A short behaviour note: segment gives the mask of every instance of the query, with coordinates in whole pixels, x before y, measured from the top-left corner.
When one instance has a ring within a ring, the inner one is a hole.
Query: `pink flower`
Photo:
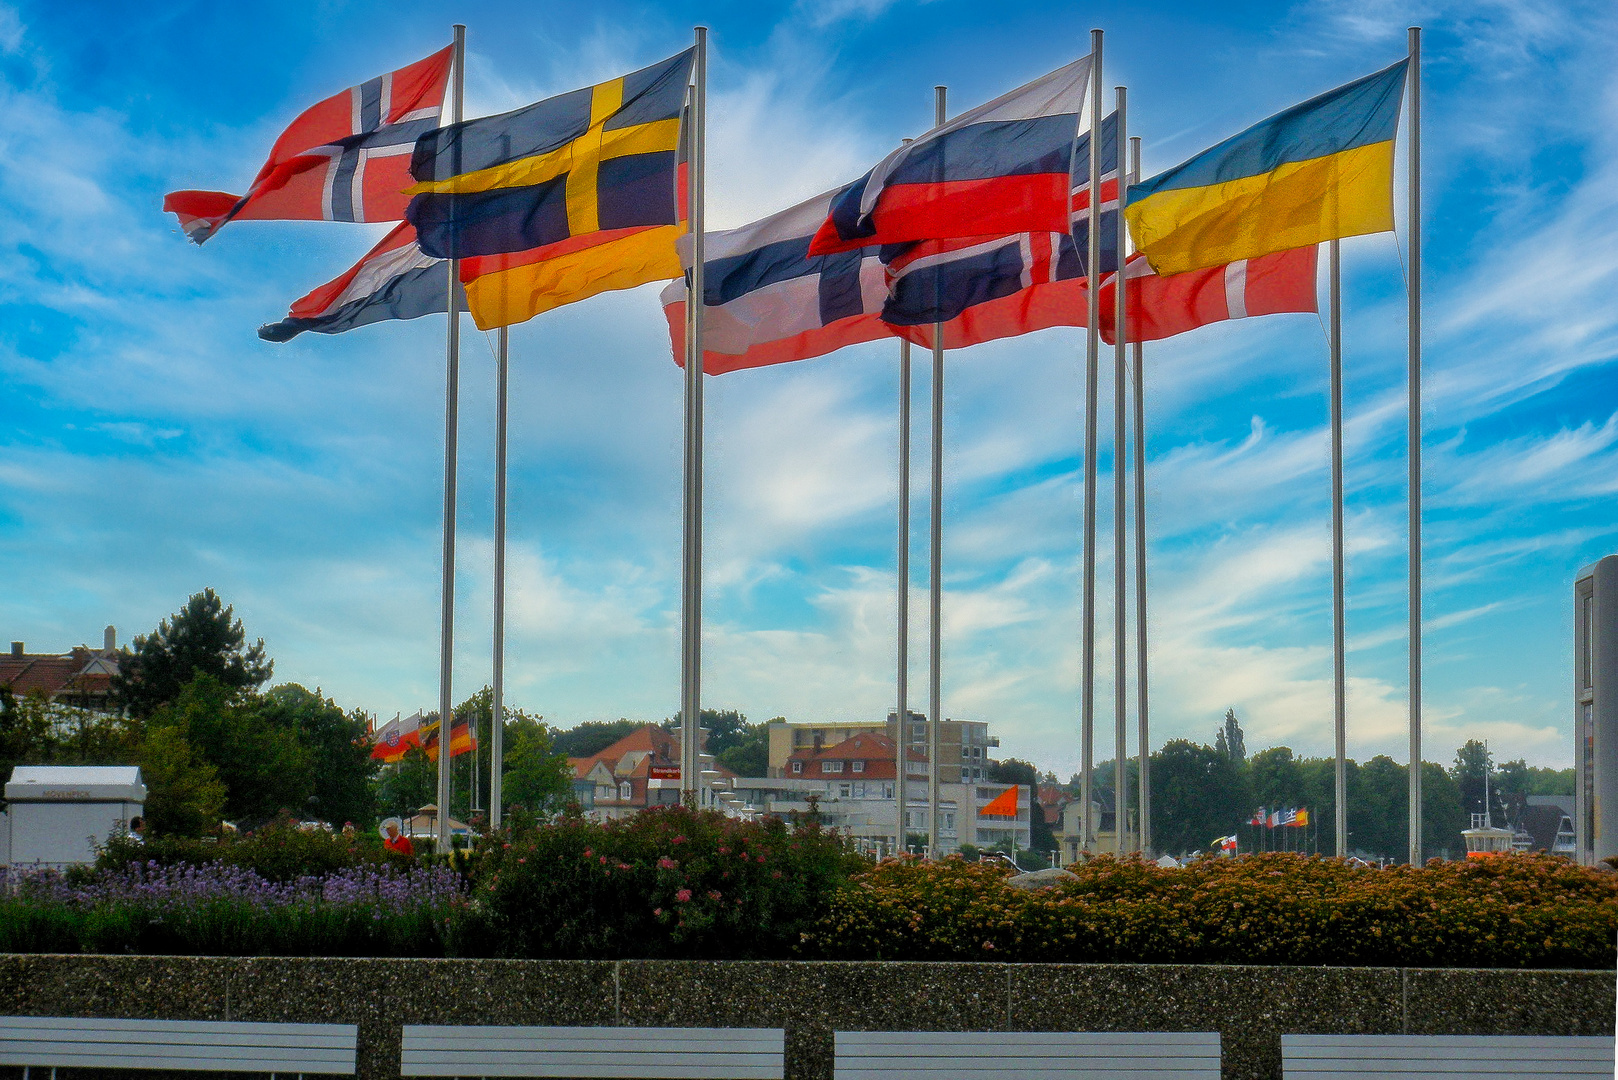
[[[717,890],[710,890],[708,894],[709,898],[715,901],[721,900],[721,893]]]
[[[607,856],[600,856],[599,860],[602,865],[606,865],[608,861]]]
[[[655,917],[660,917],[663,912],[663,908],[659,907],[658,908],[654,908],[653,913]]]
[[[683,888],[676,892],[675,896],[676,902],[687,902],[691,900],[692,896],[691,890]]]
[[[593,850],[586,848],[583,853],[584,857],[593,857]]]
[[[658,861],[658,869],[663,870],[674,870],[678,868],[678,862],[667,856],[661,856]]]

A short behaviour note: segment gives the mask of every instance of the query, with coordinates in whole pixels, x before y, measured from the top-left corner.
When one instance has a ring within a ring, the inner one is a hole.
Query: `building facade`
[[[112,680],[120,671],[115,628],[109,625],[104,629],[103,646],[99,651],[82,644],[63,654],[29,654],[23,641],[11,641],[9,653],[0,656],[0,686],[6,686],[18,699],[34,693],[56,703],[102,712],[113,710]]]
[[[884,722],[847,721],[822,723],[800,723],[778,722],[769,725],[769,777],[786,777],[790,775],[788,761],[793,755],[806,750],[816,752],[841,743],[857,735],[884,735],[891,741],[900,738],[897,714],[891,711]],[[990,736],[987,722],[946,720],[940,726],[940,783],[983,782],[990,760],[990,750],[999,747],[999,738]],[[919,753],[925,763],[928,748],[927,721],[924,714],[909,711],[906,732],[911,753]],[[920,775],[925,778],[926,772],[924,767]]]
[[[647,723],[593,756],[568,759],[574,774],[574,788],[588,795],[580,801],[587,813],[601,821],[622,818],[651,807],[681,804],[681,765],[678,733]],[[729,786],[734,775],[705,753],[698,758],[702,781],[698,789],[698,806],[747,817],[746,808]]]
[[[1578,860],[1591,867],[1618,853],[1618,555],[1610,555],[1579,572],[1574,583],[1574,753],[1577,812],[1574,820]]]

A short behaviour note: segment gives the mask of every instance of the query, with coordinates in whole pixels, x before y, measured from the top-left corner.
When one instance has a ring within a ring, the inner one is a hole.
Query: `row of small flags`
[[[899,148],[858,180],[741,228],[706,235],[704,370],[712,374],[816,357],[856,342],[897,335],[926,346],[939,322],[948,348],[1059,326],[1085,326],[1092,301],[1111,340],[1120,259],[1115,239],[1120,202],[1138,252],[1124,260],[1129,338],[1152,341],[1217,321],[1271,313],[1315,311],[1315,244],[1393,228],[1393,148],[1408,60],[1290,108],[1148,180],[1122,183],[1116,120],[1109,116],[1099,131],[1104,176],[1099,194],[1088,191],[1090,57],[1086,57],[960,116]],[[457,258],[466,307],[481,330],[507,326],[605,291],[671,279],[662,295],[676,362],[683,362],[690,246],[687,230],[687,94],[694,49],[610,81],[494,116],[442,125],[452,48],[313,105],[285,130],[245,195],[180,190],[164,202],[199,245],[233,220],[400,221],[354,268],[294,303],[286,319],[259,331],[272,341],[448,310],[449,260]],[[1091,227],[1102,229],[1101,264],[1085,267]]]
[[[1280,827],[1307,827],[1310,823],[1310,811],[1306,808],[1276,808],[1268,811],[1263,807],[1258,807],[1247,824],[1257,827],[1275,828]]]

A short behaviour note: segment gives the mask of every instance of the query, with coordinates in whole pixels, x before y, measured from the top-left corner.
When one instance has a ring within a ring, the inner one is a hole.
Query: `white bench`
[[[839,1032],[835,1032],[835,1080],[983,1080],[984,1076],[1012,1080],[1220,1080],[1221,1052],[1219,1033],[1039,1032]]]
[[[1285,1080],[1387,1080],[1403,1076],[1491,1077],[1500,1080],[1530,1080],[1587,1076],[1614,1077],[1615,1041],[1611,1036],[1439,1036],[1401,1035],[1282,1035],[1283,1073]]]
[[[357,1029],[356,1025],[291,1023],[268,1023],[0,1016],[0,1065],[23,1066],[26,1079],[31,1069],[65,1067],[179,1071],[240,1071],[276,1074],[355,1075]]]
[[[621,1080],[784,1080],[784,1029],[405,1025],[403,1029],[401,1076],[617,1078]]]

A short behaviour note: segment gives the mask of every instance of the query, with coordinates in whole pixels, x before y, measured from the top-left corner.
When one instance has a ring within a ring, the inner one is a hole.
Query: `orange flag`
[[[978,811],[978,816],[988,816],[993,815],[1015,817],[1019,811],[1018,796],[1021,786],[1013,786],[982,807]]]

